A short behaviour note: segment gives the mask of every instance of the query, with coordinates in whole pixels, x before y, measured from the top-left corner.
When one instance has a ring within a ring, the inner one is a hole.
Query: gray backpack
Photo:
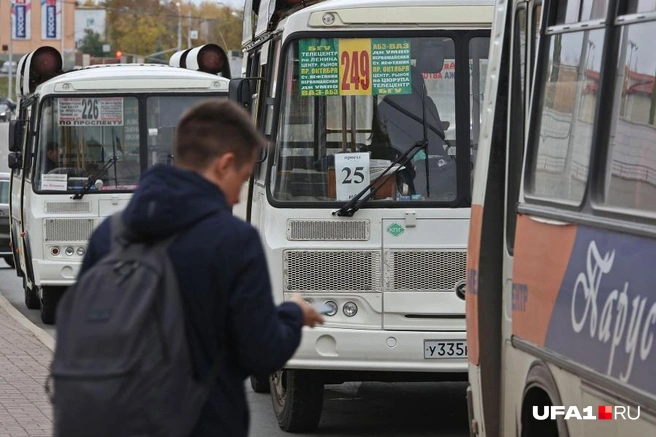
[[[57,343],[50,374],[54,387],[53,397],[55,437],[142,437],[161,436],[182,437],[190,434],[207,399],[210,383],[216,371],[216,364],[206,381],[200,382],[194,378],[185,330],[185,319],[176,276],[166,250],[174,237],[150,244],[133,240],[118,213],[111,218],[112,250],[78,279],[64,295],[57,308]]]

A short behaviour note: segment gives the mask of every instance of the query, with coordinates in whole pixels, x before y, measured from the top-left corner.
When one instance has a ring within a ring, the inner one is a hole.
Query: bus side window
[[[266,85],[265,90],[262,94],[261,99],[261,110],[259,126],[268,141],[271,137],[274,115],[274,104],[276,93],[277,81],[281,52],[280,54],[281,40],[278,39],[272,42],[272,48],[268,58],[270,63],[267,67],[268,77],[266,77]],[[264,180],[266,176],[266,164],[264,161],[268,152],[263,150],[260,156],[261,163],[256,166],[255,173],[259,180]]]
[[[273,120],[273,104],[276,94],[276,90],[278,79],[278,73],[281,53],[280,52],[281,42],[280,38],[273,43],[272,53],[268,58],[274,62],[269,69],[268,88],[267,98],[266,98],[264,110],[264,132],[267,137],[271,135]]]
[[[656,73],[656,54],[653,50],[653,42],[656,37],[656,22],[647,19],[622,26],[618,52],[619,56],[614,96],[614,103],[610,128],[608,162],[606,168],[606,183],[602,185],[604,203],[612,207],[635,212],[649,213],[652,217],[656,210],[656,93],[654,87]],[[626,13],[631,14],[655,11],[656,5],[653,1],[633,0],[628,2]]]
[[[517,214],[517,205],[519,194],[524,147],[524,136],[526,107],[525,106],[526,76],[525,72],[526,65],[527,11],[524,5],[520,5],[515,12],[512,37],[512,60],[510,76],[511,84],[509,88],[508,149],[508,159],[507,184],[508,188],[506,210],[506,243],[509,254],[513,253]]]
[[[26,108],[23,118],[25,121],[23,137],[23,157],[24,161],[23,170],[27,179],[31,180],[31,172],[33,161],[35,158],[36,137],[34,133],[36,130],[36,102]]]
[[[536,109],[533,113],[536,118],[531,125],[529,136],[531,159],[528,163],[527,182],[527,195],[576,207],[580,205],[583,199],[589,171],[594,118],[598,104],[600,71],[605,31],[604,26],[575,23],[562,26],[563,21],[570,24],[572,9],[584,15],[585,7],[580,9],[578,0],[559,0],[555,16],[550,17],[554,23],[548,29],[540,44],[542,50],[540,54],[543,68],[536,80],[533,103]],[[602,2],[586,0],[584,5],[590,2],[593,9]]]

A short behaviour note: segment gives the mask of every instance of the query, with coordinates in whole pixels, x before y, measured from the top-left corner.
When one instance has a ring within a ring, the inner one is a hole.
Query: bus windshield
[[[95,96],[46,98],[42,104],[40,118],[40,132],[37,150],[34,184],[35,191],[75,192],[84,188],[93,176],[94,180],[90,192],[134,191],[142,171],[156,163],[171,164],[173,160],[172,152],[174,128],[183,111],[209,95],[148,95],[129,96]],[[146,108],[145,118],[140,112],[141,106]],[[139,105],[143,99],[145,106]]]
[[[449,204],[469,193],[470,187],[461,183],[467,179],[457,177],[456,151],[471,156],[480,123],[480,112],[463,119],[457,117],[456,75],[461,74],[467,81],[467,71],[458,73],[455,58],[459,50],[470,52],[470,43],[481,39],[486,50],[477,50],[486,58],[488,37],[467,39],[437,36],[409,38],[310,38],[296,40],[289,45],[285,58],[281,106],[270,185],[273,198],[278,201],[309,202],[349,200],[378,176],[399,156],[415,146],[408,157],[393,167],[372,200],[397,202],[412,201]],[[481,104],[487,59],[473,59],[469,56],[469,85],[476,84],[476,103]],[[470,135],[461,139],[456,136],[457,123],[469,123]],[[464,95],[465,103],[471,95]]]

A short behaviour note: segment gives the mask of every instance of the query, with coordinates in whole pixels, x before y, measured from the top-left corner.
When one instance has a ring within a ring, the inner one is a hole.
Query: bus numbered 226
[[[173,133],[178,119],[184,110],[202,99],[227,97],[230,75],[228,60],[222,48],[213,43],[179,52],[172,56],[170,65],[107,64],[62,73],[62,57],[56,49],[44,46],[25,56],[19,61],[16,88],[20,100],[17,118],[10,123],[9,165],[11,169],[10,232],[16,271],[23,280],[26,307],[41,310],[41,320],[48,325],[54,323],[57,302],[67,287],[73,283],[86,251],[87,241],[92,231],[102,220],[125,207],[138,183],[140,175],[154,164],[171,164],[175,158],[172,154]]]

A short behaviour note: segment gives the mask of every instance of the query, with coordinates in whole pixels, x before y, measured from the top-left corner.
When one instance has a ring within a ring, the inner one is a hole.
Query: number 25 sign
[[[337,200],[349,200],[357,194],[370,183],[370,158],[369,153],[339,153],[335,155],[335,172],[336,194]]]
[[[340,67],[339,71],[340,95],[368,95],[372,94],[371,87],[371,39],[344,39],[339,41],[339,55]]]

